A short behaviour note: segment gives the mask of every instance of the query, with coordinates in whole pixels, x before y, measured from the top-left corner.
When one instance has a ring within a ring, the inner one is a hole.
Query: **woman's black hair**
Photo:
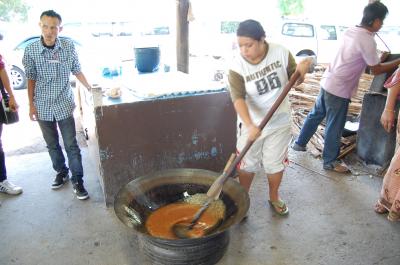
[[[388,13],[388,9],[384,4],[379,1],[376,1],[372,3],[367,5],[364,9],[363,13],[363,17],[361,23],[362,26],[366,26],[371,27],[375,19],[379,19],[383,21]]]
[[[236,35],[239,37],[239,36],[244,37],[248,37],[258,41],[262,40],[260,39],[264,37],[266,37],[265,32],[263,28],[259,22],[254,20],[249,19],[241,22],[238,27]]]

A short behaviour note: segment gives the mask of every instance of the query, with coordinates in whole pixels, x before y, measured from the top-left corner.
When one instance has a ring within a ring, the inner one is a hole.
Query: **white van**
[[[332,58],[336,54],[341,36],[347,27],[328,23],[316,23],[306,20],[283,20],[279,28],[280,31],[272,34],[272,40],[281,44],[288,48],[292,53],[292,54],[298,58],[304,56],[311,56],[315,58],[316,63],[329,63]]]

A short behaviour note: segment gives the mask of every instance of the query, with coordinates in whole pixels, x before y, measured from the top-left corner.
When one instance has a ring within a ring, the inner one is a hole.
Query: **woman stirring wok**
[[[375,206],[375,211],[381,214],[388,213],[388,220],[393,221],[400,221],[400,148],[398,148],[400,144],[400,123],[397,122],[397,138],[396,151],[392,159],[389,167],[384,177],[379,199]],[[388,90],[385,108],[381,116],[381,124],[388,133],[395,129],[395,112],[396,101],[399,100],[400,92],[400,68],[398,68],[392,76],[386,81],[384,85]],[[399,115],[397,121],[399,121],[400,116]]]
[[[230,69],[228,78],[231,96],[236,111],[238,115],[237,142],[237,149],[239,153],[250,139],[255,141],[239,165],[238,171],[240,184],[249,191],[255,173],[263,169],[267,176],[269,184],[269,202],[278,215],[286,215],[289,211],[285,202],[280,198],[278,190],[280,185],[285,167],[288,161],[287,155],[289,142],[291,141],[291,115],[288,97],[287,96],[263,130],[261,132],[258,126],[273,104],[288,81],[291,75],[296,71],[301,75],[297,83],[301,83],[311,64],[311,60],[304,60],[297,65],[289,50],[280,45],[267,42],[265,32],[260,23],[254,20],[247,20],[240,23],[237,32],[237,39],[240,50],[240,54],[234,59]]]

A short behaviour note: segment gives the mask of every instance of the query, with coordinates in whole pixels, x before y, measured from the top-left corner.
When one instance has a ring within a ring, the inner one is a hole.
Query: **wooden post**
[[[189,24],[187,18],[189,6],[189,0],[176,0],[177,6],[177,37],[176,41],[177,55],[177,70],[185,73],[189,73]]]

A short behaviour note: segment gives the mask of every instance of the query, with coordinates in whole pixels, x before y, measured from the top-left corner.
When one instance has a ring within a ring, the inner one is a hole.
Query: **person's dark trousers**
[[[321,88],[318,96],[312,111],[308,114],[297,139],[295,143],[301,146],[306,146],[322,121],[326,116],[326,120],[323,155],[322,153],[324,166],[330,166],[337,158],[340,151],[340,142],[347,116],[348,107],[350,100],[333,95]]]
[[[70,170],[72,175],[70,180],[74,183],[83,183],[83,173],[82,160],[81,156],[80,149],[77,143],[76,136],[75,122],[73,116],[71,116],[63,120],[57,121],[48,121],[38,120],[39,125],[41,129],[44,139],[47,145],[48,151],[53,165],[53,169],[59,173],[64,172],[68,170],[65,163],[66,161],[61,148],[59,141],[59,136],[57,128],[57,125],[61,133],[68,159],[69,170]]]
[[[1,137],[3,128],[3,124],[1,122],[0,124],[0,182],[1,182],[7,179],[7,175],[5,161],[5,155],[3,150]]]

